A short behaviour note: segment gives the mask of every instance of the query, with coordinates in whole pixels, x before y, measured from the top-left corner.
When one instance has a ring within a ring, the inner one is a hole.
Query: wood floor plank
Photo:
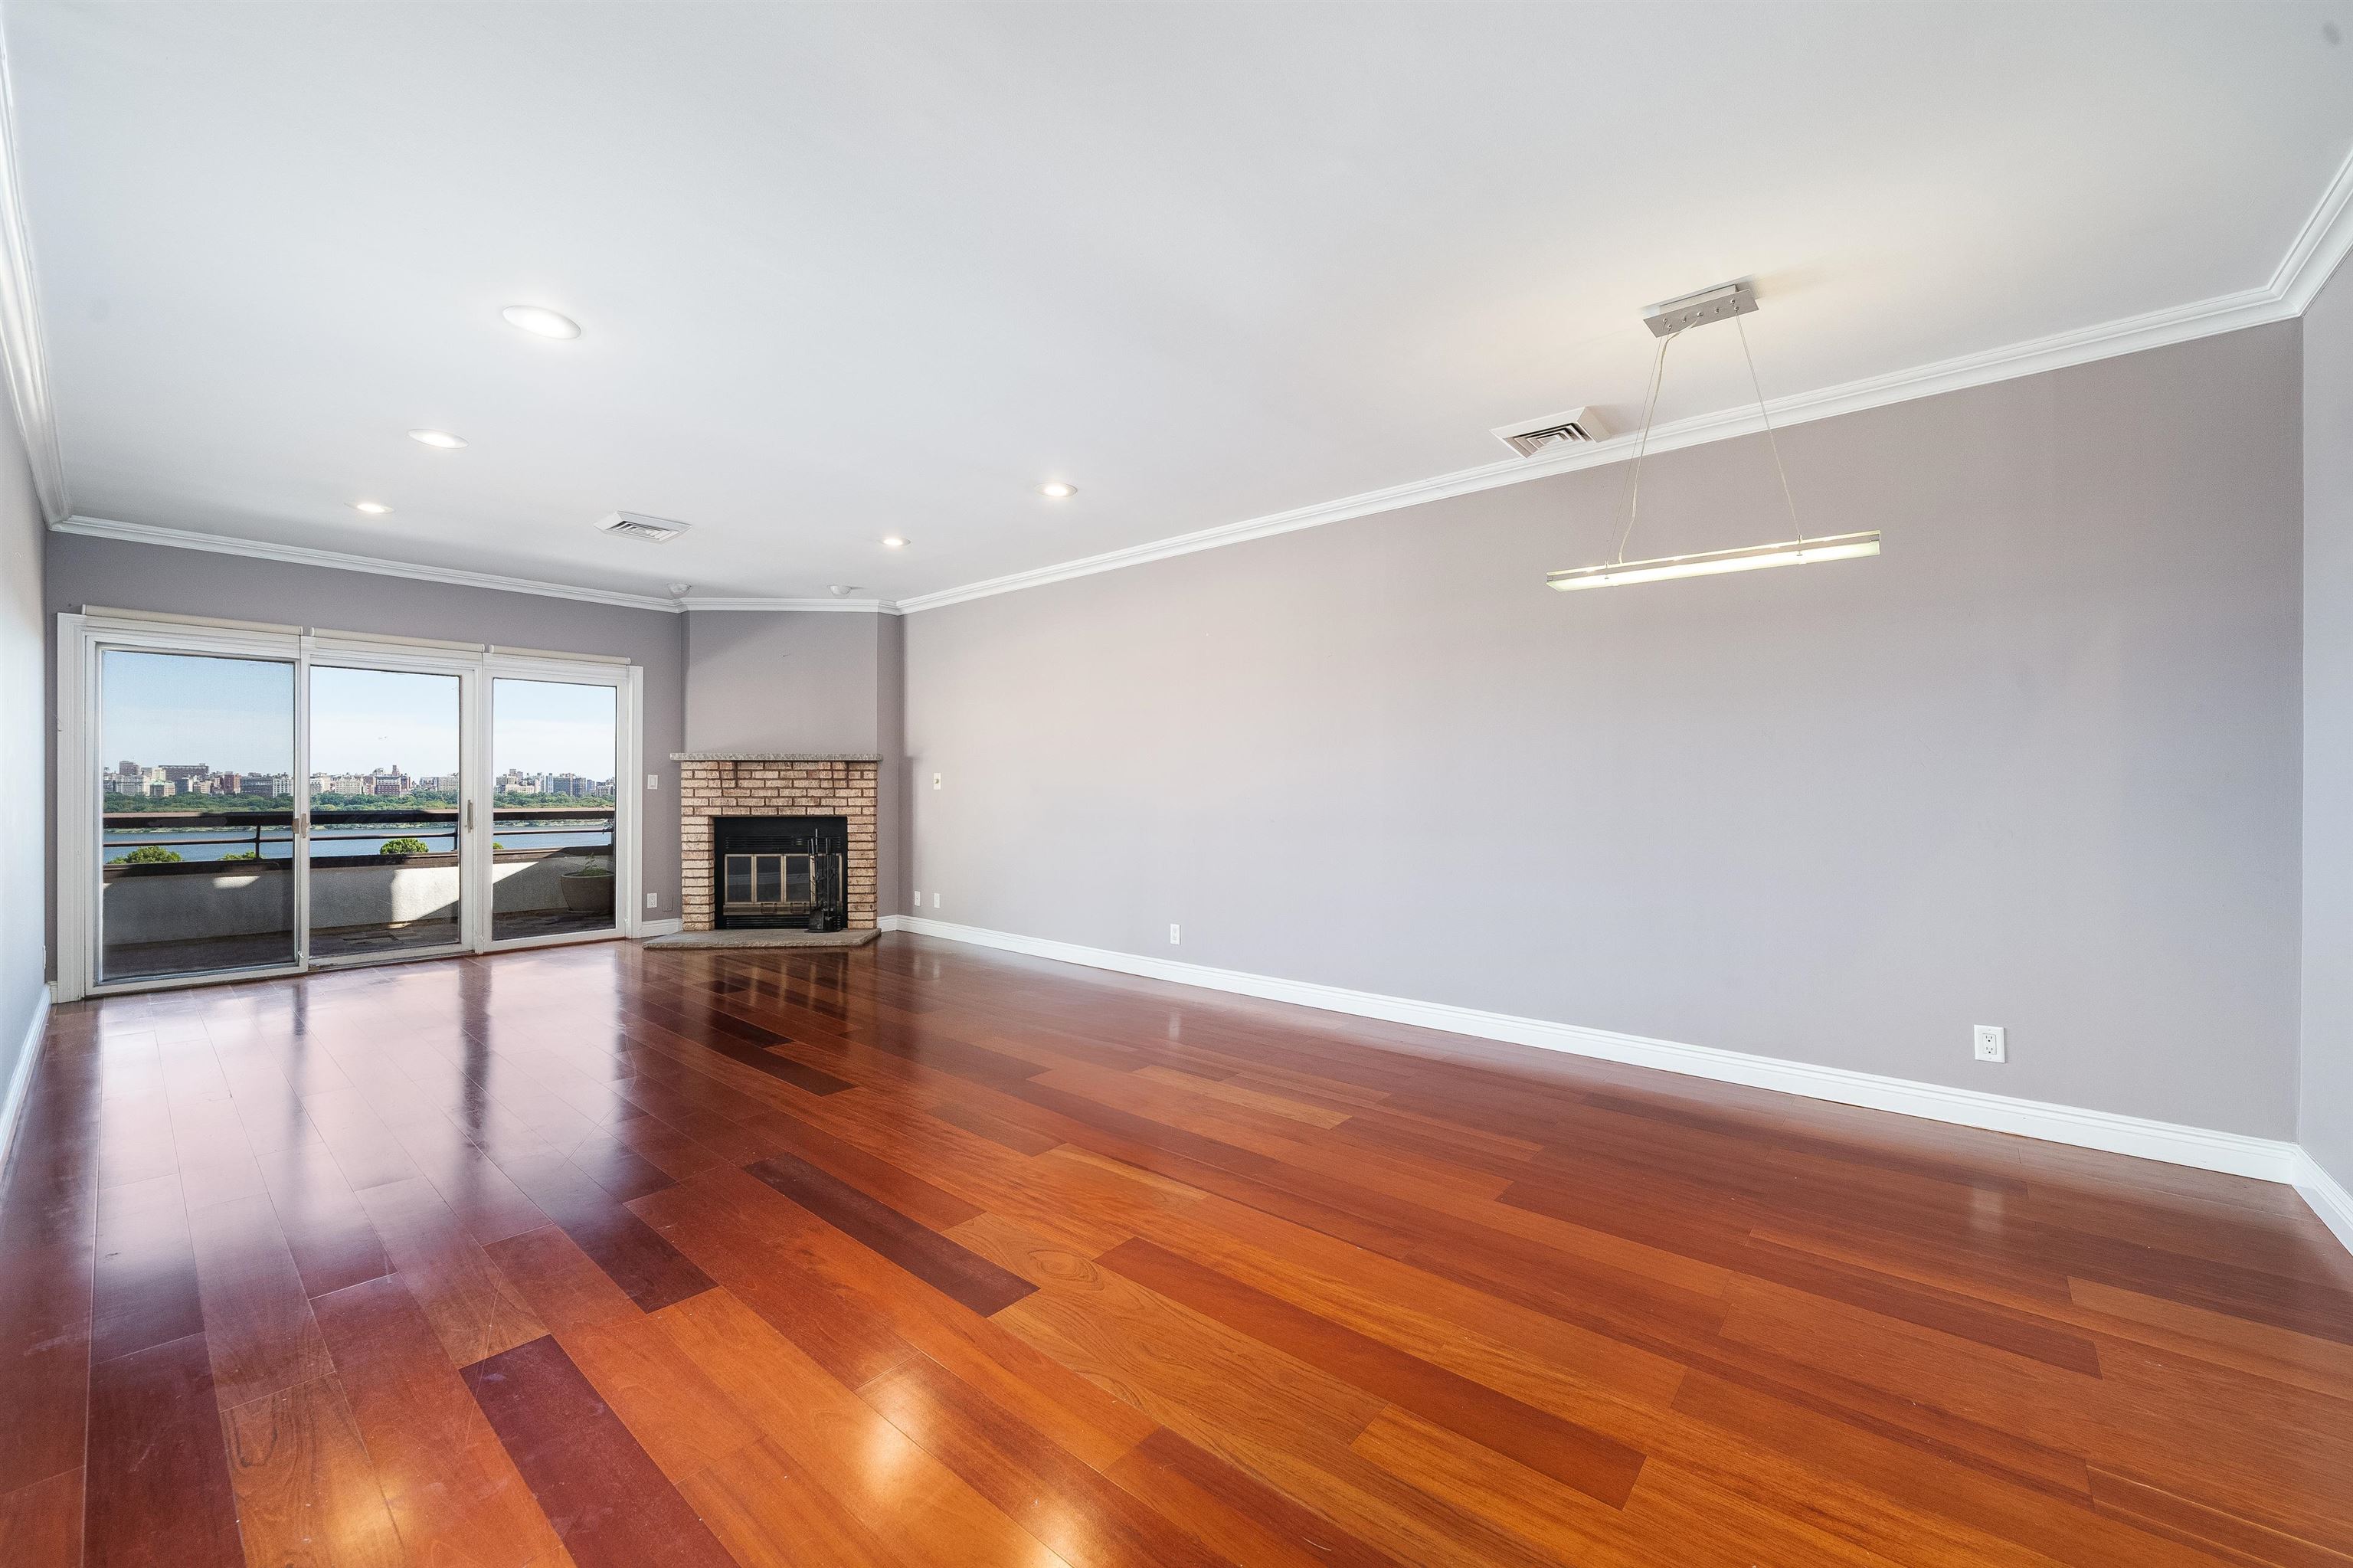
[[[680,1482],[701,1470],[721,1467],[729,1457],[760,1438],[757,1430],[735,1414],[723,1393],[683,1353],[659,1321],[633,1313],[565,1331],[556,1338],[575,1366],[672,1482]]]
[[[90,1354],[101,1361],[202,1332],[204,1321],[194,1247],[177,1171],[104,1189],[98,1199],[98,1245],[92,1286],[94,1300]]]
[[[36,1568],[77,1568],[82,1560],[83,1471],[79,1467],[0,1495],[0,1563]]]
[[[465,1368],[468,1387],[579,1568],[733,1568],[728,1553],[552,1337],[541,1337]]]
[[[625,1205],[622,1199],[566,1157],[552,1154],[504,1162],[520,1187],[641,1310],[653,1311],[711,1287],[712,1280]],[[655,1191],[670,1184],[668,1177],[660,1177]]]
[[[1644,1456],[1624,1444],[1567,1422],[1192,1262],[1140,1238],[1106,1254],[1097,1261],[1176,1301],[1465,1436],[1613,1507],[1622,1507],[1642,1467]]]
[[[283,1568],[297,1563],[318,1568],[399,1568],[408,1562],[339,1383],[331,1376],[274,1393],[226,1411],[230,1472],[248,1568]]]
[[[913,1442],[777,1330],[723,1288],[664,1310],[659,1318],[679,1344],[758,1428],[784,1462],[802,1467],[828,1492],[843,1499],[913,1564],[952,1562],[1058,1568],[1067,1561],[1024,1530],[957,1475]]]
[[[1231,1568],[1228,1559],[1198,1541],[1179,1520],[1162,1515],[926,1357],[915,1357],[860,1391],[864,1398],[897,1427],[1049,1546],[1071,1561],[1111,1568]]]
[[[1203,1542],[1238,1563],[1268,1568],[1402,1568],[1394,1558],[1282,1495],[1280,1491],[1163,1427],[1113,1463],[1108,1473],[1119,1485],[1168,1518],[1183,1520]]]
[[[422,1175],[366,1189],[359,1197],[396,1267],[396,1277],[422,1307],[452,1366],[462,1367],[543,1334],[544,1326]]]
[[[316,1297],[391,1273],[392,1265],[371,1222],[322,1140],[305,1139],[256,1153],[260,1174],[307,1294]]]
[[[848,1501],[815,1481],[805,1467],[763,1439],[680,1481],[681,1490],[741,1568],[919,1568],[861,1519]]]
[[[464,1564],[470,1568],[555,1568],[570,1560],[524,1481],[443,1350],[423,1309],[399,1281],[388,1276],[319,1298],[313,1307],[336,1361],[339,1380],[404,1547],[419,1565]]]
[[[560,1334],[609,1320],[641,1316],[641,1308],[558,1226],[552,1224],[489,1245],[485,1252],[549,1330]]]
[[[1027,1296],[1034,1287],[820,1168],[793,1155],[779,1153],[747,1169],[754,1177],[930,1285],[986,1316]]]
[[[208,1351],[203,1335],[193,1335],[100,1363],[92,1369],[83,1559],[90,1568],[230,1568],[244,1563]]]
[[[332,1364],[311,1310],[307,1292],[267,1196],[257,1195],[228,1200],[193,1210],[190,1218],[203,1304],[206,1340],[212,1361],[216,1392],[225,1410],[330,1375]]]

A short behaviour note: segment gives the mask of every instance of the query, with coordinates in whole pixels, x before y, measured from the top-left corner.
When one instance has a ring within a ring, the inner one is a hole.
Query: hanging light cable
[[[1879,531],[1811,538],[1800,523],[1745,330],[1738,317],[1757,308],[1751,288],[1736,282],[1649,308],[1644,317],[1660,342],[1648,396],[1643,427],[1625,489],[1628,516],[1614,559],[1609,564],[1549,573],[1548,586],[1564,591],[1879,555]],[[1683,330],[1729,316],[1736,323],[1795,537],[1781,543],[1627,562],[1624,555],[1639,517],[1639,480],[1656,412],[1667,349]]]

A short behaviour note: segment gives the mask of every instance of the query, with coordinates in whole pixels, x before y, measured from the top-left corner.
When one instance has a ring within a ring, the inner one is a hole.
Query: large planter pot
[[[616,878],[611,875],[572,873],[559,878],[566,908],[572,912],[588,914],[610,914],[614,911]]]

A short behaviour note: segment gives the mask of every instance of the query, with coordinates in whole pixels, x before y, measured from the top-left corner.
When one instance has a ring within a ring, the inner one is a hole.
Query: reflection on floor
[[[493,912],[493,940],[504,940],[614,930],[617,922],[613,911],[608,908],[600,911],[536,910],[515,912]]]
[[[179,976],[195,976],[290,966],[295,962],[292,932],[285,931],[192,938],[164,942],[109,944],[102,949],[100,984]],[[375,957],[394,959],[411,952],[458,946],[464,941],[459,923],[452,919],[313,929],[311,956],[317,962]],[[610,912],[583,913],[565,910],[539,910],[495,915],[493,940],[505,940],[613,931],[616,920]]]
[[[662,951],[608,942],[120,998],[59,1008],[26,1107],[0,1226],[0,1560],[28,1564],[494,1563],[1243,1567],[2143,1568],[2353,1563],[2353,1262],[2286,1188],[891,935],[855,951]]]

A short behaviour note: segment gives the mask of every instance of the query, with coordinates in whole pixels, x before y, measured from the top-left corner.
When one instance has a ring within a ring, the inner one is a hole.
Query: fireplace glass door
[[[798,853],[732,853],[725,857],[724,914],[734,918],[754,916],[807,917],[814,908],[814,855]]]

